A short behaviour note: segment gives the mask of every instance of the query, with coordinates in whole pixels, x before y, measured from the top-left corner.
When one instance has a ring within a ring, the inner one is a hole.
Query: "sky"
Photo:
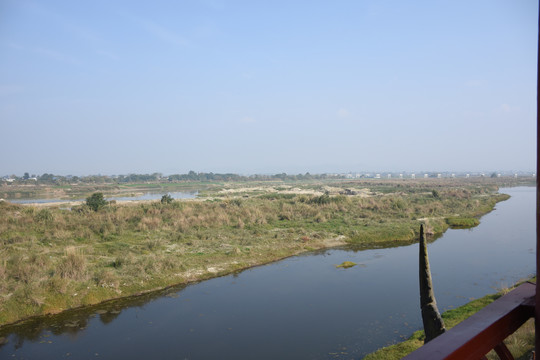
[[[146,173],[229,172],[243,174],[396,171],[534,171],[536,159],[536,96],[538,29],[538,3],[534,0],[426,0],[252,1],[220,0],[140,1],[0,0],[0,175],[44,174],[73,175]]]

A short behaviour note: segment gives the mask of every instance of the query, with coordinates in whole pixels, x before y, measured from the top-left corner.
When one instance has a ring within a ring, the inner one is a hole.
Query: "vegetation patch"
[[[446,230],[450,225],[444,220],[460,213],[463,218],[474,218],[491,211],[496,203],[509,197],[496,193],[497,187],[492,184],[469,182],[443,183],[437,187],[438,197],[432,195],[436,182],[411,181],[394,183],[357,181],[314,182],[294,183],[295,194],[290,193],[292,186],[279,187],[276,183],[253,183],[256,192],[245,191],[246,183],[227,183],[227,187],[241,189],[241,193],[221,193],[222,186],[206,190],[207,198],[196,200],[174,200],[166,196],[160,200],[123,203],[107,203],[99,192],[89,196],[86,204],[72,207],[70,211],[53,204],[45,206],[18,205],[3,201],[0,205],[0,325],[17,321],[33,315],[40,315],[130,295],[225,274],[311,250],[351,243],[363,247],[397,245],[418,239],[419,224],[424,223],[429,234],[436,236]],[[220,201],[206,201],[219,193]],[[260,195],[266,188],[274,190],[266,195]],[[130,184],[117,185],[132,189]],[[168,189],[166,184],[156,184]]]
[[[447,224],[452,228],[461,228],[461,229],[474,227],[480,224],[480,221],[476,218],[455,217],[451,217],[446,219]]]
[[[344,269],[356,266],[357,264],[353,262],[349,261],[344,261],[344,262],[338,265],[336,265],[336,268],[344,268]]]

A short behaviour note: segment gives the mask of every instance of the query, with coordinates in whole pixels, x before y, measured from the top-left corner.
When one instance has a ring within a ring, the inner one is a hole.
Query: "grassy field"
[[[534,349],[535,334],[534,323],[534,319],[530,319],[520,328],[513,334],[504,341],[510,351],[516,360],[529,360]],[[425,338],[424,331],[420,330],[415,332],[409,339],[403,342],[380,349],[373,353],[367,355],[363,360],[398,360],[422,346]],[[463,321],[508,292],[511,289],[505,289],[495,294],[487,295],[479,299],[474,300],[460,307],[448,311],[442,314],[447,329],[451,328]],[[486,355],[489,360],[495,360],[499,358],[493,350]]]
[[[496,194],[497,183],[439,180],[427,181],[404,181],[372,182],[352,181],[267,184],[261,183],[217,185],[203,192],[200,199],[163,204],[158,201],[111,204],[96,212],[81,204],[70,208],[54,205],[37,207],[0,202],[0,325],[17,321],[31,316],[57,312],[71,308],[98,303],[109,299],[137,294],[177,284],[214,277],[256,265],[266,263],[306,251],[349,243],[371,246],[377,244],[390,245],[417,239],[420,223],[426,224],[428,234],[435,235],[442,233],[458,219],[457,226],[476,224],[480,216],[492,210],[496,202],[507,199],[507,195]]]

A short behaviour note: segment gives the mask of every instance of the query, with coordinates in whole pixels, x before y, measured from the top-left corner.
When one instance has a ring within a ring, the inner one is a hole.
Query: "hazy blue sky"
[[[536,158],[536,76],[538,4],[536,0],[362,1],[275,1],[194,0],[178,1],[48,1],[0,0],[0,126],[1,140],[0,175],[47,172],[64,175],[147,173],[184,173],[190,170],[238,173],[388,171],[446,171],[534,170]]]

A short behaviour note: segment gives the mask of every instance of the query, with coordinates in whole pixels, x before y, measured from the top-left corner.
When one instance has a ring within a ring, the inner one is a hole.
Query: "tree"
[[[444,322],[438,310],[434,293],[427,250],[427,243],[423,223],[420,228],[419,267],[420,299],[421,311],[425,334],[425,344],[446,331]]]
[[[86,200],[86,205],[90,207],[92,210],[97,211],[109,203],[104,199],[103,193],[98,192],[93,194],[89,197]]]
[[[30,177],[28,172],[25,172],[23,178],[24,180],[28,180],[29,178]]]
[[[52,174],[44,173],[44,174],[40,176],[38,180],[41,182],[45,182],[49,183],[54,181],[54,175]]]
[[[162,204],[169,204],[173,202],[173,199],[171,195],[167,194],[166,194],[162,196],[161,201]]]

